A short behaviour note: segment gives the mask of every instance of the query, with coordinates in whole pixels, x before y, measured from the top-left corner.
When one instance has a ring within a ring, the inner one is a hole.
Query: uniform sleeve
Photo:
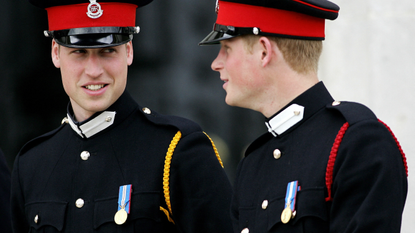
[[[402,155],[399,150],[398,146],[391,134],[382,124],[375,120],[369,120],[351,125],[345,134],[343,140],[340,145],[334,168],[333,189],[333,199],[330,214],[330,232],[354,232],[352,233],[374,232],[381,233],[400,232],[401,220],[407,193],[407,178]]]
[[[172,215],[176,225],[181,232],[190,233],[201,233],[205,232],[226,233],[232,232],[232,228],[230,218],[230,202],[232,193],[230,183],[224,170],[220,164],[213,149],[211,142],[203,132],[195,132],[181,138],[172,156],[170,182]]]
[[[19,160],[20,156],[18,155],[16,158],[13,169],[12,173],[11,196],[11,206],[12,224],[12,228],[14,233],[24,233],[29,232],[29,228],[28,223],[26,219],[24,208],[24,198],[22,194],[21,185],[20,187],[19,170]]]

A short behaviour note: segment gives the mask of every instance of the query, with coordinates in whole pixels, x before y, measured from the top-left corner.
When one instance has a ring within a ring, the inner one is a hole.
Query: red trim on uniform
[[[340,12],[337,10],[333,10],[320,7],[304,2],[300,0],[294,0],[292,1],[298,2],[300,3],[311,7],[317,9],[324,11],[336,13]]]
[[[326,197],[325,201],[332,201],[332,191],[331,189],[333,181],[333,174],[334,164],[336,159],[339,146],[347,129],[350,125],[346,122],[340,129],[338,134],[337,135],[331,151],[330,154],[326,170],[326,185],[328,193],[328,197]],[[390,128],[382,121],[378,119],[378,121],[384,125],[388,130],[392,136],[395,141],[402,156],[404,166],[407,177],[408,175],[408,169],[407,162],[405,154],[402,149],[399,142]]]
[[[264,32],[277,34],[288,35],[303,37],[313,37],[324,38],[325,34],[324,30],[325,26],[325,19],[311,16],[291,11],[249,5],[229,2],[224,1],[220,1],[218,15],[216,23],[218,24],[237,27],[257,27]]]
[[[326,185],[328,193],[328,197],[326,197],[325,201],[332,201],[332,190],[331,190],[333,179],[333,173],[334,165],[337,155],[338,149],[345,133],[349,126],[349,122],[346,122],[341,128],[338,133],[336,137],[330,153],[330,154],[326,170],[326,178],[325,176],[326,181]]]
[[[112,27],[131,27],[135,26],[136,12],[137,5],[125,3],[109,3],[105,2],[103,3],[99,3],[103,12],[102,16],[96,19],[92,19],[87,15],[89,3],[75,4],[71,5],[57,6],[46,8],[48,14],[49,30],[51,31],[75,28],[94,27],[105,27],[103,26]]]
[[[403,161],[406,173],[407,177],[408,175],[408,169],[407,162],[405,154],[402,149],[400,144],[396,137],[392,131],[383,121],[379,120],[377,120],[381,123],[386,127],[391,134],[397,145],[400,152],[402,156]]]

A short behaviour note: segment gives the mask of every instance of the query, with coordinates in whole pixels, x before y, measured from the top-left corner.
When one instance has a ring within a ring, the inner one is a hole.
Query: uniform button
[[[142,109],[144,113],[149,114],[151,114],[151,110],[149,108],[145,107]]]
[[[83,160],[88,160],[90,156],[90,153],[87,151],[83,151],[80,155],[80,156],[82,159]]]
[[[332,104],[332,106],[335,106],[340,105],[341,102],[339,101],[334,101]]]
[[[39,220],[39,216],[37,214],[34,218],[34,223],[36,223],[37,224]]]
[[[268,204],[268,200],[264,200],[262,203],[262,209],[265,209],[263,210],[267,209]]]
[[[241,232],[242,233],[249,233],[249,229],[248,228],[244,228]]]
[[[273,152],[273,155],[275,159],[279,159],[281,156],[281,151],[279,149],[275,149]]]
[[[112,121],[112,117],[111,116],[107,116],[105,119],[106,122],[111,122]]]
[[[76,200],[75,204],[77,208],[82,208],[84,205],[84,200],[80,198]]]

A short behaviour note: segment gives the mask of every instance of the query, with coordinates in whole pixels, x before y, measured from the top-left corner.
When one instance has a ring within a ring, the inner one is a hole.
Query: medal
[[[288,182],[285,200],[285,207],[281,215],[281,222],[285,224],[287,224],[295,215],[295,205],[297,192],[299,189],[298,185],[298,181],[293,181],[289,183]]]
[[[118,206],[118,210],[114,216],[114,222],[119,225],[121,225],[125,223],[127,219],[130,212],[131,195],[132,189],[132,185],[130,184],[131,185],[126,185],[120,186],[119,191]]]
[[[117,211],[114,217],[114,220],[116,224],[121,225],[125,223],[127,219],[128,215],[128,213],[124,210],[126,209],[121,209]]]
[[[287,223],[291,220],[292,216],[292,210],[288,207],[284,209],[281,215],[281,219],[282,223],[286,224]]]

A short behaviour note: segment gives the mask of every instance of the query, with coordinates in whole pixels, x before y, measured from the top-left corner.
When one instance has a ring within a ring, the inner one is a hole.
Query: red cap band
[[[57,6],[46,8],[48,14],[49,30],[52,31],[76,28],[95,27],[135,27],[136,11],[137,5],[125,3],[109,3],[105,2],[100,4],[103,11],[101,16],[95,19],[91,18],[87,15],[89,3],[59,6]]]
[[[223,1],[220,1],[218,15],[216,23],[218,24],[237,27],[258,27],[262,32],[303,37],[325,38],[325,34],[324,30],[325,26],[325,19],[311,16],[291,11],[282,10],[278,9],[235,3]]]

